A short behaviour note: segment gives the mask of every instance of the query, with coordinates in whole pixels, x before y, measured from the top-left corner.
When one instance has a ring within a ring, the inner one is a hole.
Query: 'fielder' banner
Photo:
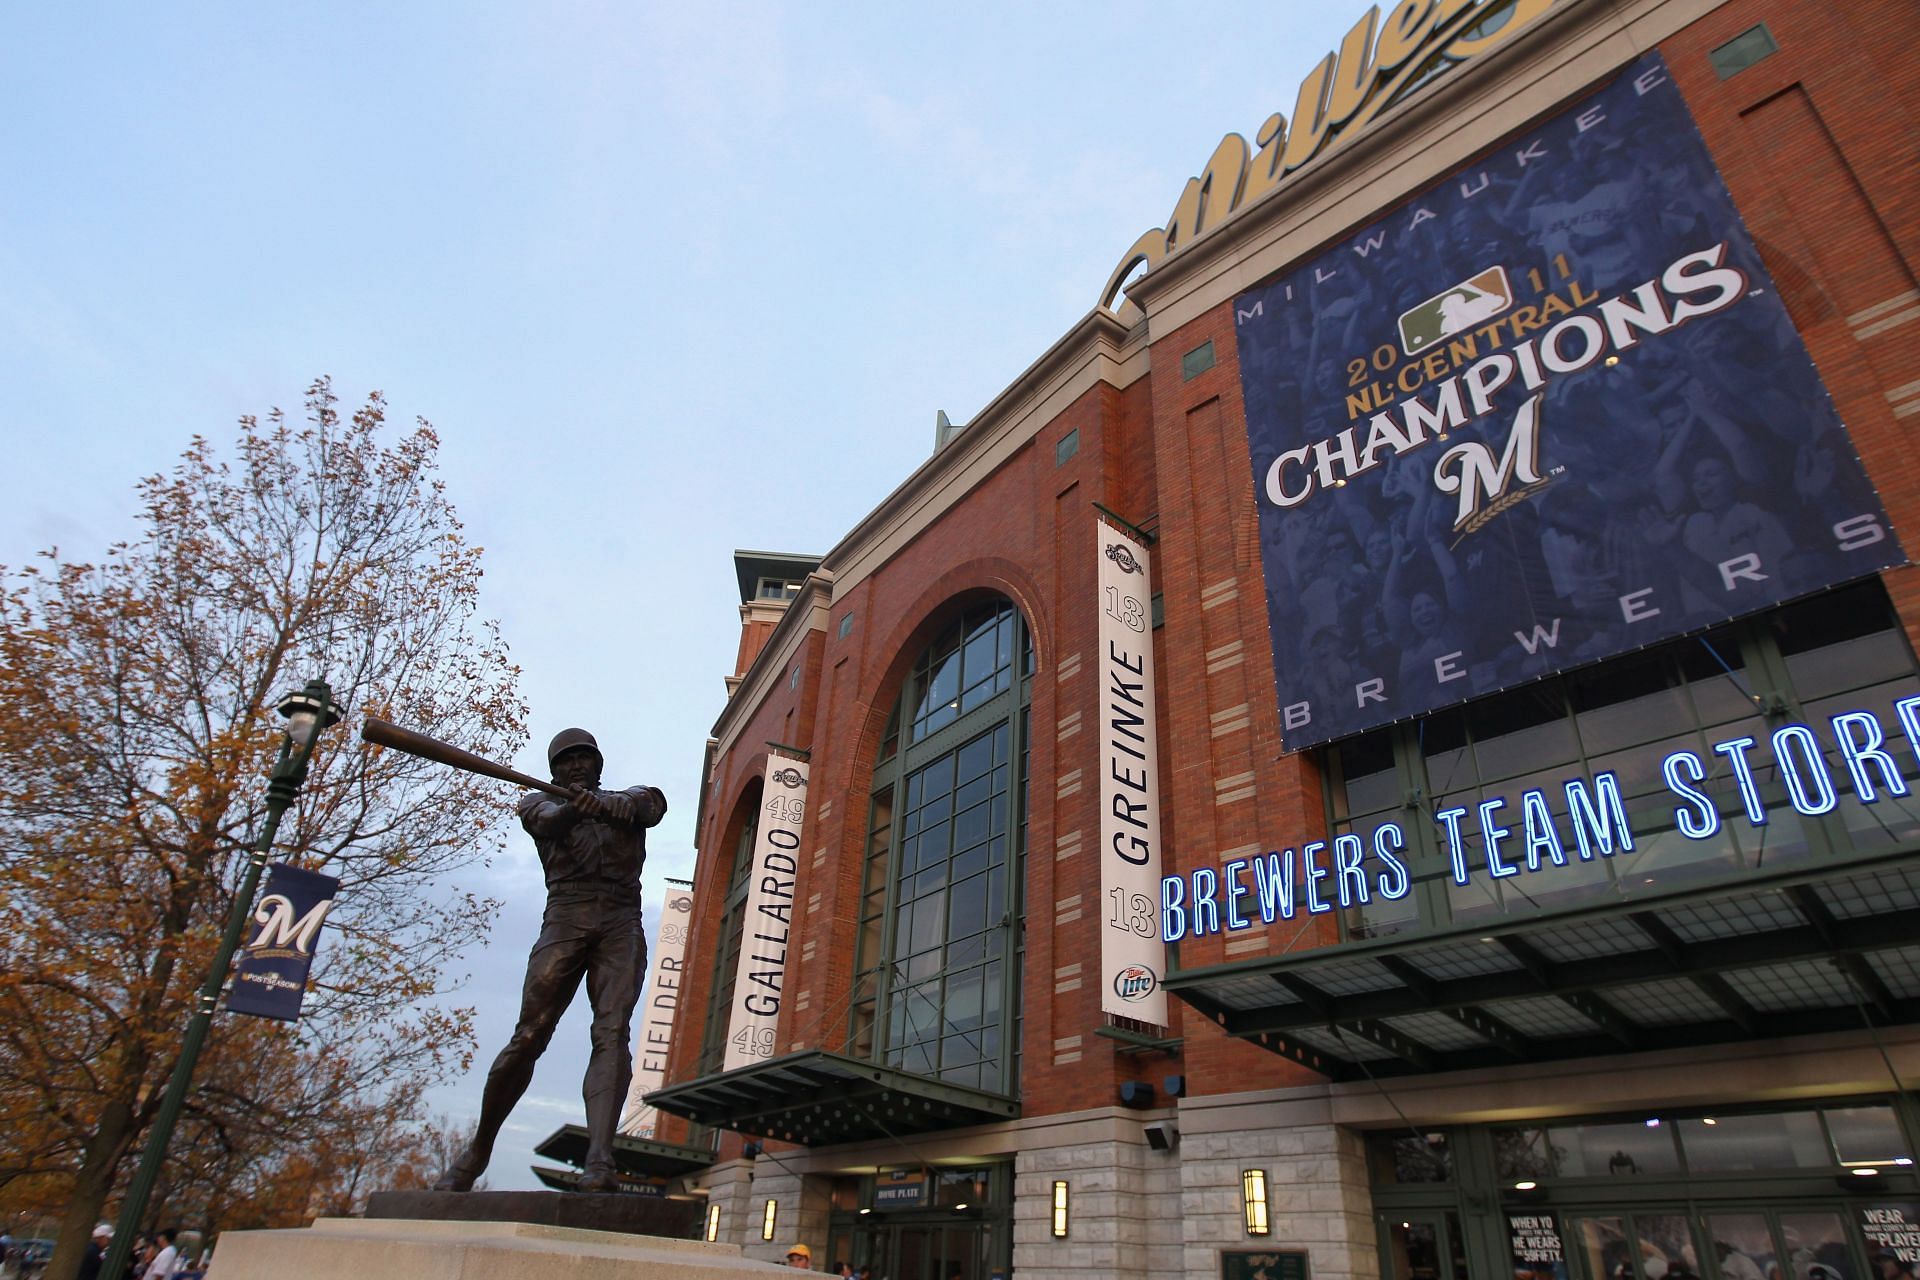
[[[802,828],[805,815],[809,766],[805,761],[768,757],[733,994],[722,1071],[754,1064],[772,1056],[788,958]]]
[[[1100,603],[1097,645],[1100,657],[1100,863],[1103,900],[1100,961],[1103,1012],[1164,1026],[1168,1020],[1166,993],[1161,986],[1165,952],[1156,920],[1161,861],[1160,852],[1154,673],[1150,619],[1150,576],[1146,551],[1137,541],[1102,522],[1096,522]]]
[[[1906,560],[1821,381],[1659,56],[1647,55],[1594,95],[1521,135],[1296,270],[1236,299],[1236,323],[1283,736],[1293,750],[1708,627]]]
[[[227,998],[227,1008],[232,1012],[289,1021],[297,1021],[319,933],[340,884],[337,878],[277,863],[269,868],[264,892],[253,914],[259,931],[243,946]]]
[[[664,1087],[667,1058],[670,1048],[693,900],[692,889],[675,883],[664,897],[634,1048],[634,1066],[632,1082],[618,1128],[621,1134],[651,1140],[655,1135],[658,1111],[644,1102],[645,1095]]]

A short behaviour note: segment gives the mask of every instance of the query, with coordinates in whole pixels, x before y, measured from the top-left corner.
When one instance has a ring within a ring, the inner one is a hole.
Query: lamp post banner
[[[802,830],[807,808],[808,762],[770,755],[767,761],[735,980],[722,1071],[755,1064],[772,1056],[786,973],[795,905]]]
[[[1157,914],[1161,864],[1156,720],[1149,560],[1143,544],[1106,523],[1097,521],[1099,613],[1099,744],[1101,907],[1101,996],[1103,1012],[1164,1027],[1168,1021],[1166,992],[1161,984],[1165,970],[1165,946],[1161,940]]]
[[[225,1006],[232,1012],[287,1021],[297,1021],[321,927],[340,886],[338,878],[277,863],[269,868],[267,882],[252,916],[257,929],[242,948]]]
[[[1235,300],[1235,321],[1283,741],[1289,750],[1315,745],[1719,624],[1907,561],[1905,554],[1790,315],[1661,58],[1649,53],[1586,98],[1529,128],[1330,248]]]
[[[618,1128],[621,1134],[646,1139],[655,1138],[658,1111],[644,1102],[645,1095],[663,1087],[684,967],[684,955],[693,904],[692,890],[675,886],[668,889],[663,900],[657,939],[652,949],[651,968],[638,1017],[632,1083]]]

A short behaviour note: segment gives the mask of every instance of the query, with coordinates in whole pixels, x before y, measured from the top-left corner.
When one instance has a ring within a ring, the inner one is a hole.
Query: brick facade
[[[1082,980],[1100,930],[1097,788],[1069,783],[1094,767],[1101,692],[1096,674],[1095,502],[1154,531],[1154,588],[1164,596],[1165,626],[1155,630],[1164,842],[1174,872],[1300,842],[1326,828],[1317,752],[1284,755],[1267,639],[1262,574],[1231,299],[1262,277],[1253,228],[1280,217],[1258,207],[1188,247],[1143,287],[1147,320],[1133,328],[1090,316],[831,553],[778,624],[749,618],[707,791],[689,958],[669,1081],[695,1077],[713,983],[728,869],[772,741],[811,751],[813,808],[807,826],[778,1051],[845,1048],[870,790],[879,743],[911,663],[961,603],[992,592],[1016,604],[1033,635],[1021,1121],[1093,1116],[1125,1137],[1052,1141],[1005,1128],[1004,1155],[1018,1153],[1014,1256],[1022,1275],[1211,1274],[1215,1249],[1238,1242],[1238,1167],[1257,1156],[1286,1187],[1274,1209],[1313,1250],[1315,1280],[1376,1274],[1360,1140],[1331,1122],[1194,1135],[1177,1159],[1141,1146],[1141,1114],[1115,1108],[1120,1085],[1183,1074],[1195,1125],[1216,1099],[1321,1085],[1308,1067],[1229,1036],[1176,1001],[1167,1031],[1179,1048],[1141,1053],[1103,1035],[1098,984]],[[1519,77],[1555,58],[1602,79],[1644,48],[1635,41],[1653,32],[1898,529],[1920,539],[1920,323],[1920,59],[1912,52],[1912,0],[1567,0],[1539,36],[1435,92],[1470,94],[1472,77]],[[1187,968],[1336,943],[1333,917],[1303,917],[1290,927],[1188,939],[1179,958]],[[1057,1255],[1045,1229],[1044,1183],[1060,1169],[1083,1170],[1081,1211],[1108,1224]],[[1764,20],[1780,51],[1726,80],[1715,74],[1708,52]],[[1920,641],[1920,577],[1910,567],[1885,576],[1910,638]],[[1507,136],[1566,99],[1516,93]],[[1170,1227],[1148,1208],[1177,1194],[1186,1228]],[[1183,378],[1183,357],[1209,342],[1212,367]],[[1322,165],[1358,183],[1362,161],[1335,157]],[[723,1163],[740,1156],[740,1139],[728,1134],[717,1151]],[[825,1219],[821,1200],[807,1191],[808,1228]],[[813,1151],[809,1169],[832,1172],[833,1152]],[[1324,244],[1356,221],[1325,223]],[[937,1154],[937,1134],[915,1138],[916,1147]],[[1072,432],[1079,448],[1061,461],[1059,445]],[[1433,160],[1427,179],[1457,162]]]

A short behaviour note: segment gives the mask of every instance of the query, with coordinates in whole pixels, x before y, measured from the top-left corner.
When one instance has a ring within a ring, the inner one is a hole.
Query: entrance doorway
[[[1379,1235],[1385,1246],[1387,1269],[1385,1280],[1469,1280],[1465,1249],[1458,1213],[1426,1210],[1407,1210],[1381,1214],[1379,1218]]]
[[[843,1258],[856,1265],[871,1265],[873,1277],[891,1280],[989,1280],[993,1274],[988,1265],[988,1227],[981,1221],[952,1222],[887,1222],[857,1225],[846,1231],[835,1231],[829,1265]]]

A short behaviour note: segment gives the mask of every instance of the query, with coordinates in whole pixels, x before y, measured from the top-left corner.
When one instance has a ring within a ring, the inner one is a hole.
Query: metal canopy
[[[618,1173],[635,1178],[673,1177],[712,1164],[713,1154],[705,1149],[658,1142],[617,1134],[613,1141],[614,1162]],[[556,1130],[534,1148],[536,1154],[572,1165],[576,1170],[584,1167],[588,1143],[587,1131],[583,1126],[570,1124]],[[553,1185],[536,1165],[534,1172]]]
[[[1756,886],[1746,885],[1528,920],[1366,941],[1168,974],[1166,987],[1229,1032],[1338,1080],[1417,1074],[1920,1022],[1920,868],[1908,854],[1899,860]]]
[[[1011,1098],[823,1051],[811,1050],[793,1053],[755,1065],[678,1084],[647,1095],[648,1104],[703,1124],[734,1130],[747,1135],[819,1146],[905,1135],[1013,1119],[1019,1115],[1018,1104]]]
[[[553,1190],[566,1191],[574,1190],[584,1174],[575,1170],[561,1170],[536,1165],[530,1167],[537,1178],[546,1186]]]

